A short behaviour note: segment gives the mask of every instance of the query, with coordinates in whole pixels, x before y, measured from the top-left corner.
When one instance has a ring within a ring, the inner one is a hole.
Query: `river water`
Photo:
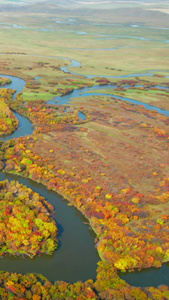
[[[29,257],[25,258],[17,257],[1,257],[0,264],[1,262],[1,270],[13,272],[27,273],[30,272],[42,274],[52,281],[59,280],[64,280],[70,282],[75,282],[80,280],[84,281],[90,278],[95,279],[96,275],[97,263],[99,259],[94,243],[95,233],[85,224],[87,221],[76,208],[67,206],[68,202],[55,192],[49,190],[42,185],[34,182],[34,181],[11,174],[4,173],[0,173],[0,180],[10,179],[11,180],[17,180],[31,188],[43,196],[54,206],[55,210],[54,219],[56,220],[59,231],[59,247],[52,256],[44,255],[30,259]],[[19,114],[15,113],[19,120],[19,128],[12,134],[0,139],[5,140],[33,134],[33,128],[30,121]],[[19,93],[23,88],[26,82],[19,78],[5,75],[0,75],[2,77],[8,77],[12,80],[12,84],[4,86],[9,88],[16,89]]]
[[[34,182],[34,181],[10,174],[4,173],[0,173],[0,180],[8,179],[9,180],[17,180],[38,192],[48,200],[55,208],[55,213],[53,217],[56,221],[59,229],[59,249],[51,256],[43,255],[40,257],[35,257],[34,259],[13,257],[1,257],[1,270],[15,272],[26,273],[30,272],[41,273],[51,281],[62,280],[73,282],[80,280],[84,281],[90,278],[95,279],[96,273],[97,263],[99,259],[96,249],[94,246],[94,238],[95,236],[92,230],[85,224],[86,220],[76,208],[67,206],[67,201],[55,192],[47,190],[43,185]],[[169,284],[169,264],[165,264],[159,269],[150,269],[132,273],[120,274],[120,277],[124,279],[132,285],[137,286],[157,286],[160,284]],[[98,95],[113,97],[139,105],[143,105],[147,108],[169,116],[169,111],[160,109],[158,107],[152,106],[136,100],[112,95],[99,93],[98,90],[103,88],[103,86],[87,87],[80,90],[74,90],[71,94],[60,97],[57,97],[47,103],[59,105],[69,103],[73,97],[78,97]],[[11,135],[3,138],[3,140],[7,140],[16,137],[27,135],[31,135],[33,132],[33,128],[29,120],[16,113],[20,123],[19,128]],[[0,75],[0,76],[11,78],[12,84],[5,87],[16,89],[18,90],[15,94],[22,91],[26,81],[16,77],[4,75]],[[81,63],[72,59],[72,64],[67,67],[63,67],[62,70],[69,73],[79,75],[70,71],[70,67],[80,67]],[[153,76],[153,70],[149,73],[145,74],[133,74],[110,78],[129,78],[135,76]],[[108,86],[105,88],[109,89],[116,88],[116,86]],[[91,78],[95,76],[86,75],[86,77]],[[80,116],[83,118],[86,116]]]

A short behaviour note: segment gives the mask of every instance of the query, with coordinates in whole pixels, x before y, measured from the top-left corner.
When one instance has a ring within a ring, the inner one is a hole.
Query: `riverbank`
[[[121,126],[126,126],[129,136],[127,143],[130,147],[125,147],[125,155],[129,159],[121,158],[121,167],[118,160],[118,169],[124,169],[123,160],[127,163],[126,168],[123,172],[125,175],[131,163],[129,152],[133,153],[135,147],[131,141],[133,133],[133,124],[135,127],[135,132],[139,133],[139,141],[148,147],[144,137],[144,143],[143,142],[144,131],[147,135],[147,130],[152,133],[154,129],[153,144],[159,147],[166,141],[161,141],[161,133],[165,138],[165,134],[156,128],[158,122],[163,124],[163,130],[167,118],[156,113],[156,119],[154,119],[155,114],[142,108],[128,104],[122,104],[116,99],[104,97],[92,96],[78,100],[78,106],[82,105],[81,100],[83,103],[83,109],[90,111],[91,117],[91,121],[79,126],[75,129],[70,131],[70,126],[61,129],[58,133],[48,132],[48,137],[40,133],[32,138],[22,138],[16,142],[18,148],[19,144],[24,145],[23,150],[19,153],[15,162],[15,166],[13,172],[18,173],[22,159],[26,148],[28,151],[26,155],[29,160],[36,156],[40,158],[33,163],[40,167],[43,159],[43,169],[46,164],[47,177],[42,176],[35,170],[34,175],[34,179],[42,182],[49,187],[57,190],[67,198],[83,212],[89,219],[98,236],[97,245],[101,257],[105,259],[104,254],[102,254],[103,244],[107,245],[107,235],[103,238],[100,224],[103,228],[112,225],[112,220],[117,229],[113,229],[120,231],[123,227],[124,221],[131,224],[133,219],[135,226],[137,220],[141,221],[148,217],[144,216],[144,211],[148,211],[146,201],[140,210],[139,206],[140,200],[143,204],[145,195],[149,192],[145,189],[143,195],[143,188],[142,184],[138,185],[136,178],[139,178],[140,174],[130,172],[130,183],[121,175],[116,172],[116,179],[113,184],[107,179],[112,177],[114,172],[110,176],[108,165],[110,166],[112,153],[105,153],[105,143],[109,143],[115,147],[113,151],[117,156],[116,147],[124,147],[124,142],[127,136],[121,128]],[[132,210],[135,206],[135,213],[128,211],[126,206],[123,213],[121,204],[124,203],[124,199],[127,201],[132,198]],[[99,131],[103,138],[106,134],[105,142],[101,144],[94,140],[98,138]],[[140,155],[140,151],[136,154],[134,165],[139,165]],[[114,118],[114,126],[116,134],[110,135],[110,129]],[[144,162],[145,166],[150,158],[147,157],[148,153],[147,150],[144,154]],[[123,145],[119,144],[115,145],[119,139],[121,133],[123,137]],[[80,155],[82,155],[84,169],[80,171]],[[93,161],[89,168],[87,161],[89,156],[93,156]],[[12,157],[8,157],[7,168],[11,168]],[[97,152],[99,146],[99,157],[94,148],[90,146],[97,143]],[[153,176],[150,180],[155,180],[154,185],[156,181],[157,175],[152,169]],[[46,142],[52,136],[52,142],[49,149]],[[102,152],[103,164],[98,164],[98,160]],[[158,151],[163,153],[163,160],[165,160],[164,154],[165,152],[163,148],[159,148]],[[30,176],[29,169],[26,165],[26,174],[23,176]],[[69,156],[66,150],[67,145],[71,145]],[[159,267],[160,261],[158,255],[158,261],[156,257],[156,262]],[[113,211],[111,202],[116,204]],[[113,189],[113,193],[109,191],[111,185]],[[142,267],[144,261],[145,251],[142,260]],[[78,197],[74,197],[77,193],[82,196]],[[106,202],[98,200],[106,198]],[[132,121],[129,123],[129,113]],[[95,199],[97,199],[97,206],[95,207]],[[45,156],[49,159],[45,163]],[[116,120],[118,115],[120,115],[120,119]],[[73,130],[74,138],[72,136],[71,131]],[[116,165],[112,169],[117,170]],[[103,220],[107,220],[103,226]],[[107,249],[110,256],[111,251]],[[97,167],[97,174],[94,173]],[[53,179],[49,180],[52,174]],[[138,256],[138,249],[135,254]],[[117,283],[120,285],[120,278]],[[97,100],[97,110],[95,104]],[[126,120],[126,110],[128,117]],[[64,156],[66,152],[66,162]],[[153,260],[151,260],[150,264],[153,264]],[[147,256],[145,261],[147,265]],[[112,137],[113,141],[109,142]],[[123,239],[121,234],[120,240]],[[155,159],[154,155],[151,159]],[[115,190],[119,190],[118,194]],[[137,261],[129,261],[133,263]],[[89,142],[89,137],[92,142]],[[59,166],[62,165],[62,170]],[[158,169],[158,162],[156,167]],[[126,188],[121,189],[122,186]],[[142,193],[140,196],[140,189]],[[119,199],[122,198],[123,202]]]
[[[68,200],[71,206],[76,206],[87,218],[86,230],[91,225],[96,234],[90,248],[84,237],[84,252],[80,250],[76,257],[77,241],[83,240],[81,233],[73,242],[73,250],[64,253],[63,259],[58,262],[60,269],[49,264],[52,271],[51,278],[55,278],[57,269],[59,278],[71,282],[88,278],[90,269],[85,261],[90,255],[88,248],[96,253],[95,244],[102,260],[98,264],[96,277],[96,259],[91,277],[97,279],[75,284],[58,281],[53,284],[41,276],[1,273],[1,292],[4,298],[34,298],[39,300],[44,298],[69,299],[75,298],[84,299],[143,299],[168,298],[168,286],[158,286],[162,281],[155,281],[148,279],[146,284],[140,280],[129,282],[135,286],[130,285],[119,277],[119,270],[138,270],[153,266],[160,269],[161,263],[168,260],[168,163],[168,117],[144,108],[144,103],[139,106],[127,103],[125,98],[138,100],[156,106],[160,99],[160,108],[165,108],[168,99],[166,91],[159,91],[131,89],[122,84],[115,93],[122,98],[114,97],[113,86],[125,79],[137,82],[144,86],[152,82],[160,86],[168,82],[167,64],[168,60],[168,29],[163,18],[152,18],[155,12],[148,12],[148,19],[140,17],[143,23],[134,23],[130,16],[126,23],[113,24],[111,19],[105,21],[108,12],[102,11],[104,22],[92,14],[92,21],[89,10],[86,16],[76,18],[66,15],[58,15],[45,9],[45,15],[38,12],[30,15],[30,6],[25,13],[9,11],[7,16],[3,12],[0,26],[2,43],[0,59],[2,73],[16,76],[26,79],[26,84],[23,93],[17,96],[17,101],[9,104],[13,109],[16,102],[21,114],[30,118],[34,125],[34,132],[27,136],[21,137],[4,143],[4,160],[6,171],[32,178],[34,181],[41,182],[49,188],[58,191]],[[69,209],[74,209],[66,205],[68,214],[63,213],[63,219],[67,219],[68,225],[63,232],[59,225],[61,246],[56,253],[63,252],[62,236],[68,248],[72,235],[70,226],[76,216],[69,222]],[[99,91],[104,81],[103,76],[108,76],[109,93],[93,94],[80,95],[76,89],[97,85]],[[16,272],[18,262],[10,258],[9,265]],[[71,268],[65,258],[74,265],[69,253],[75,254],[75,267]],[[40,271],[42,257],[37,257],[37,271]],[[79,112],[83,112],[87,119],[79,121]],[[23,264],[24,259],[18,266],[23,273],[26,269]],[[48,261],[42,265],[49,274]],[[71,74],[71,72],[84,74],[91,78]],[[78,263],[83,260],[85,266],[78,269]],[[36,268],[35,258],[30,266],[30,273],[32,267]],[[62,97],[57,97],[73,90],[72,94]],[[55,97],[57,103],[47,102]],[[77,64],[71,68],[73,58]],[[66,106],[57,105],[65,101]],[[62,217],[57,215],[61,220],[58,225],[62,224]],[[77,232],[78,225],[72,229]],[[125,75],[131,78],[120,78]],[[52,265],[53,256],[49,259]],[[141,284],[142,288],[134,287]],[[133,14],[139,10],[132,10]],[[150,287],[154,283],[157,287]],[[19,129],[23,127],[21,122]],[[31,160],[33,164],[27,164]],[[155,271],[155,277],[159,277]],[[4,24],[8,20],[9,24]]]

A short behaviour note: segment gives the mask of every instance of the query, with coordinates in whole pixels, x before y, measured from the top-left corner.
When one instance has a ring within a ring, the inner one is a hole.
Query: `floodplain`
[[[160,4],[130,3],[113,2],[103,5],[76,2],[74,7],[43,1],[40,6],[38,1],[24,5],[3,1],[2,5],[0,29],[1,42],[0,65],[0,74],[19,78],[25,81],[21,89],[16,85],[17,95],[12,99],[13,90],[2,86],[0,112],[3,113],[4,105],[7,112],[0,127],[1,136],[0,165],[2,178],[17,180],[22,177],[33,191],[16,183],[10,185],[7,181],[0,184],[2,203],[5,207],[0,222],[0,256],[17,255],[28,248],[27,254],[37,255],[39,265],[41,252],[49,254],[52,263],[52,253],[59,243],[55,255],[59,254],[64,246],[64,233],[67,241],[67,249],[61,261],[61,279],[52,269],[52,277],[50,282],[47,275],[7,269],[1,270],[0,293],[4,299],[128,299],[169,299],[168,265],[169,257],[169,157],[168,152],[169,130],[169,73],[168,64],[169,36],[168,5],[165,1]],[[74,231],[86,230],[79,225],[79,230],[73,226],[73,219],[82,214],[81,222],[90,228],[91,234],[86,240],[98,253],[82,246],[84,251],[77,256],[79,260],[83,255],[84,267],[88,260],[88,255],[93,255],[95,272],[89,267],[89,275],[77,270],[77,283],[66,278],[73,278],[75,272],[70,267],[66,268],[66,257],[72,257],[72,249],[81,243],[80,238],[71,240],[67,225],[62,225],[62,218],[69,220]],[[48,214],[43,206],[36,184],[41,184],[46,187],[45,197],[48,202],[47,189],[63,197],[68,205],[57,225],[57,211],[51,226],[48,220]],[[32,130],[28,135],[13,138],[9,135],[3,140],[4,136],[25,125],[18,122],[14,112],[27,119],[32,125]],[[26,231],[19,235],[16,227],[23,223]],[[73,206],[78,210],[73,217],[69,217],[69,211]],[[27,198],[34,198],[38,201],[32,208]],[[144,273],[150,270],[151,274],[144,285]],[[21,211],[21,200],[30,205]],[[127,279],[129,273],[133,274],[131,281]],[[11,123],[8,132],[4,125]],[[25,219],[26,208],[28,214],[27,221]],[[18,265],[22,271],[22,261]],[[31,180],[36,185],[31,187]]]

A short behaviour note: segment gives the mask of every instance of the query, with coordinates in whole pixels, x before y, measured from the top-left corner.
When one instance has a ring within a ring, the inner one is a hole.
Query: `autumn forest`
[[[0,256],[1,260],[0,281],[0,299],[27,300],[73,299],[132,300],[169,299],[169,151],[169,72],[168,68],[169,22],[169,5],[165,0],[160,3],[148,1],[82,1],[4,1],[0,5],[1,22],[0,27],[1,47],[0,56]]]

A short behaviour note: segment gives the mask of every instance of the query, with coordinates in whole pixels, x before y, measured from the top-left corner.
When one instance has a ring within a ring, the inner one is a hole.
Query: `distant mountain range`
[[[152,24],[150,26],[169,27],[169,0],[102,0],[0,0],[0,12],[19,12],[27,14],[31,13],[40,14],[49,14],[59,16],[63,18],[71,17],[80,19],[82,18],[90,22],[97,22],[98,19],[100,23],[104,23],[131,24]]]
[[[109,0],[0,0],[0,11],[12,11],[16,12],[17,11],[41,13],[58,13],[58,11],[62,12],[64,9],[64,13],[70,10],[83,15],[85,10],[90,15],[90,10],[92,14],[98,12],[99,14],[104,10],[104,17],[106,12],[110,19],[112,18],[116,19],[118,13],[119,18],[126,16],[126,22],[128,22],[128,18],[129,16],[127,8],[130,8],[130,14],[136,18],[137,16],[139,17],[141,10],[147,20],[150,13],[145,11],[148,9],[155,10],[159,10],[158,15],[161,8],[161,14],[165,15],[164,14],[164,10],[169,10],[169,0]],[[156,18],[156,12],[153,13],[155,18]],[[166,16],[161,16],[161,18],[166,18]],[[110,13],[112,14],[110,17]]]
[[[59,6],[64,6],[69,5],[67,6],[74,5],[86,5],[101,4],[105,5],[104,4],[112,3],[110,4],[121,3],[138,3],[143,4],[141,3],[151,4],[153,3],[158,4],[159,2],[159,0],[4,0],[0,2],[2,3],[0,4],[17,5],[26,5],[35,4],[40,2],[48,4],[53,4]],[[161,2],[160,0],[160,6],[163,2],[164,3],[168,4],[168,0],[162,0]]]

